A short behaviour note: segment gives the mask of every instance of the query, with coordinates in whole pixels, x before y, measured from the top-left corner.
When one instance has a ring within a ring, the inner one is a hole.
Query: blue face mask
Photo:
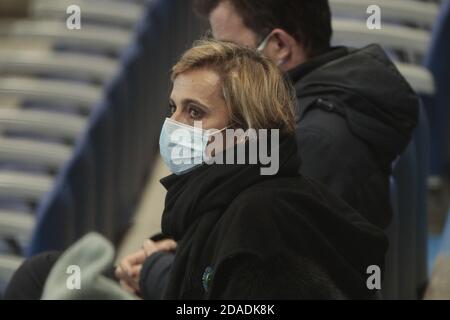
[[[163,126],[160,137],[160,153],[165,163],[173,174],[180,175],[191,171],[204,163],[204,159],[206,159],[206,148],[211,135],[210,130],[204,130],[200,128],[189,126],[167,118]]]

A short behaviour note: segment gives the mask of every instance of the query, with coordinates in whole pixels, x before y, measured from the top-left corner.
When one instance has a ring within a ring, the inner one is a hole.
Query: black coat
[[[235,299],[370,298],[375,294],[366,288],[367,268],[372,265],[383,266],[387,243],[383,232],[368,222],[364,218],[320,184],[298,174],[299,163],[295,138],[284,138],[280,147],[280,170],[276,176],[261,176],[259,165],[204,165],[190,173],[180,176],[171,176],[161,181],[168,191],[162,222],[162,233],[177,240],[178,246],[164,298],[169,299]]]
[[[298,102],[297,137],[300,157],[302,161],[301,174],[322,182],[334,193],[343,199],[375,225],[384,228],[389,224],[392,215],[390,206],[389,183],[392,163],[402,152],[408,144],[418,119],[419,101],[415,93],[380,47],[376,45],[357,50],[340,47],[307,62],[288,73],[295,86]]]

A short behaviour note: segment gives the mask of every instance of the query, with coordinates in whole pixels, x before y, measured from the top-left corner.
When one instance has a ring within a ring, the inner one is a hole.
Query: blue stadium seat
[[[397,195],[399,219],[399,227],[398,231],[399,237],[399,250],[398,254],[399,264],[398,276],[399,286],[399,298],[404,299],[416,299],[416,285],[415,281],[416,277],[416,247],[417,249],[416,236],[418,213],[418,170],[416,141],[412,141],[396,165],[394,171],[394,175],[397,185]]]
[[[450,133],[448,129],[449,124],[450,95],[449,85],[450,81],[450,65],[448,61],[450,54],[450,1],[443,1],[440,10],[440,14],[435,25],[430,48],[425,60],[425,66],[431,71],[434,76],[436,84],[436,97],[426,97],[426,105],[431,127],[431,174],[440,176],[444,173],[445,165],[450,163],[448,148],[449,141],[448,137]]]
[[[38,209],[38,223],[33,235],[32,242],[27,254],[32,255],[48,250],[63,250],[89,231],[98,231],[116,244],[132,222],[134,211],[158,151],[159,132],[168,109],[167,104],[167,97],[169,90],[169,70],[178,57],[198,36],[201,27],[196,28],[195,22],[189,21],[192,17],[190,1],[172,0],[156,0],[148,3],[144,17],[137,26],[132,44],[121,58],[121,70],[109,84],[103,96],[102,101],[94,110],[83,138],[78,142],[76,155],[59,174],[58,183]],[[180,23],[174,24],[174,19]]]
[[[421,106],[418,125],[411,142],[400,158],[394,165],[393,176],[391,180],[391,195],[394,217],[387,231],[390,242],[390,246],[386,260],[386,270],[382,294],[385,299],[420,299],[427,284],[427,226],[426,181],[428,176],[429,160],[428,146],[429,142],[429,128],[425,110]]]
[[[427,186],[427,180],[430,170],[430,129],[427,114],[425,108],[422,106],[420,110],[418,127],[415,133],[414,138],[416,142],[417,160],[419,174],[418,175],[418,212],[416,228],[416,251],[417,249],[416,258],[416,271],[417,287],[419,291],[419,298],[423,294],[428,282],[428,271],[427,262],[428,252],[427,248],[428,238],[428,223]]]
[[[393,216],[391,222],[387,230],[386,230],[389,241],[389,246],[385,261],[385,269],[383,277],[382,289],[381,292],[383,299],[391,300],[396,299],[399,295],[399,283],[398,279],[399,261],[399,254],[398,256],[399,248],[399,220],[397,187],[395,179],[391,176],[390,183],[390,191]]]
[[[89,20],[84,19],[82,31],[72,32],[65,27],[66,13],[64,3],[51,13],[45,8],[53,5],[44,0],[38,14],[35,1],[31,5],[26,18],[0,19],[2,43],[0,50],[1,101],[0,130],[1,177],[0,222],[0,268],[4,271],[0,276],[0,282],[7,282],[16,266],[29,242],[35,222],[45,237],[37,237],[35,232],[36,246],[51,247],[59,242],[64,243],[75,237],[79,230],[89,230],[93,228],[110,229],[102,222],[111,220],[96,216],[97,194],[93,190],[97,189],[96,155],[92,146],[100,143],[87,140],[82,149],[79,143],[77,154],[73,154],[75,141],[80,140],[92,110],[101,101],[103,88],[112,80],[118,69],[118,56],[129,43],[133,32],[132,27],[143,12],[143,4],[132,5],[125,2],[119,5],[122,9],[126,6],[132,10],[126,13],[120,12],[114,4],[102,11],[97,4],[86,4]],[[65,176],[54,190],[54,194],[41,200],[51,190],[59,169],[73,167]],[[37,213],[38,220],[33,214],[39,201],[52,213]],[[104,131],[101,124],[97,131]],[[119,19],[108,19],[112,15]]]

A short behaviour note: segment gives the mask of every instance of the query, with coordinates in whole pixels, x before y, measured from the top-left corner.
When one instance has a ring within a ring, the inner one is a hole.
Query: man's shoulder
[[[338,111],[332,110],[333,109],[328,110],[321,106],[320,103],[315,103],[309,107],[308,110],[302,114],[301,120],[297,123],[296,132],[296,136],[300,153],[303,153],[311,148],[315,150],[325,149],[329,150],[334,149],[339,149],[347,146],[354,148],[361,143],[357,137],[352,132],[346,118]],[[330,101],[330,105],[335,103]]]

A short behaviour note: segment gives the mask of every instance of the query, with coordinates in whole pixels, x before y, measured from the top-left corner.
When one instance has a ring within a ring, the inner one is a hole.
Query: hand
[[[142,248],[144,251],[147,257],[148,257],[157,252],[164,251],[168,252],[176,250],[177,244],[174,240],[169,240],[171,239],[155,242],[151,240],[148,239],[143,242]]]
[[[177,245],[175,241],[171,240],[164,240],[157,242],[149,240],[145,240],[140,250],[123,258],[115,270],[115,274],[123,289],[138,296],[140,291],[139,286],[140,273],[143,264],[146,258],[159,251],[171,251],[175,250]]]

